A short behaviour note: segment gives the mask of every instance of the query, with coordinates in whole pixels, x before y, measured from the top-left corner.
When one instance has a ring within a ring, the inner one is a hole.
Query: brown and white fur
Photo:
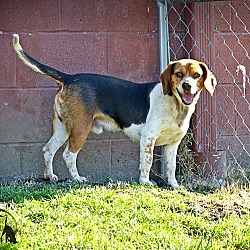
[[[175,177],[177,148],[188,129],[191,116],[195,110],[195,106],[199,98],[201,90],[205,87],[212,96],[217,83],[215,77],[204,63],[190,59],[184,59],[170,63],[160,76],[161,83],[151,83],[139,84],[112,77],[95,74],[82,74],[68,75],[48,66],[42,64],[31,57],[23,50],[19,42],[19,36],[14,34],[13,46],[21,60],[35,71],[53,79],[59,84],[60,88],[55,97],[53,127],[53,135],[43,149],[45,164],[44,176],[53,182],[59,179],[53,172],[52,162],[56,151],[68,140],[63,156],[73,180],[86,181],[85,177],[79,176],[76,164],[77,155],[91,131],[100,135],[104,130],[113,131],[122,131],[134,141],[140,143],[140,174],[139,183],[144,184],[153,184],[149,179],[149,174],[152,164],[154,146],[163,146],[166,171],[169,185],[173,188],[180,188]]]

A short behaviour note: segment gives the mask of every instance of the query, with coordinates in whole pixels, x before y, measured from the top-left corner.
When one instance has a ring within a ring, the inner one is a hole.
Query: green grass
[[[179,191],[172,191],[155,187],[140,186],[136,184],[109,184],[105,186],[93,186],[70,182],[55,184],[21,182],[0,186],[0,201],[10,203],[8,210],[16,219],[18,223],[17,244],[0,244],[0,249],[86,249],[195,249],[250,249],[250,190],[232,188],[205,194],[183,190]]]

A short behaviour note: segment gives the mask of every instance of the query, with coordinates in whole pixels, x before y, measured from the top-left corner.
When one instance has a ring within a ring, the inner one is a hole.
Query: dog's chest
[[[150,119],[145,123],[139,125],[133,124],[129,127],[124,129],[124,133],[134,141],[139,143],[141,136],[145,136],[155,138],[156,141],[155,146],[165,145],[169,145],[174,144],[180,141],[186,133],[189,126],[189,117],[186,116],[184,119],[179,119],[179,117],[175,118],[168,115],[165,117],[161,117],[161,120],[159,117],[155,116]]]
[[[173,118],[173,120],[169,120],[167,118],[163,123],[163,125],[160,130],[159,136],[156,141],[156,146],[167,145],[176,144],[174,143],[179,143],[180,141],[184,136],[186,134],[189,127],[190,120],[191,116],[190,112],[183,112],[179,113],[177,117]]]
[[[180,141],[186,133],[186,128],[184,132],[178,125],[176,126],[171,127],[173,128],[166,128],[165,130],[161,131],[159,136],[156,141],[155,145],[158,146],[167,145],[171,145],[176,143]]]

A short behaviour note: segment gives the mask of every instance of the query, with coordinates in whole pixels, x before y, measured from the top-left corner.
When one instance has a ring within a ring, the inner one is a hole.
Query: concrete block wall
[[[159,73],[157,4],[155,0],[133,1],[135,0],[121,1],[108,0],[103,1],[55,0],[49,1],[27,0],[23,1],[15,0],[11,1],[3,0],[0,4],[1,13],[0,32],[0,180],[34,176],[42,178],[44,166],[42,152],[42,148],[50,138],[52,121],[53,99],[58,88],[56,83],[31,70],[18,59],[12,47],[12,33],[19,33],[22,46],[29,54],[41,62],[68,73],[90,72],[110,75],[138,82],[145,82],[158,81]],[[78,158],[78,167],[80,174],[87,177],[92,181],[104,181],[108,176],[114,180],[138,180],[139,147],[121,133],[106,133],[99,136],[91,134]],[[61,180],[70,176],[61,156],[64,149],[60,149],[55,158],[54,163],[55,173]]]
[[[249,81],[249,71],[250,67],[249,52],[250,37],[249,32],[249,8],[245,8],[249,5],[250,1],[246,1],[234,0],[229,3],[225,1],[218,1],[214,10],[214,20],[218,20],[217,29],[214,35],[216,55],[214,63],[214,68],[219,79],[222,85],[219,85],[215,93],[215,96],[217,100],[217,117],[216,117],[218,133],[218,149],[227,152],[227,158],[228,160],[236,158],[241,165],[249,167],[250,137],[249,131],[250,125],[249,113],[250,89],[250,85],[246,83],[246,96],[243,98],[243,85],[242,72],[238,75],[236,75],[236,67],[240,64],[246,67],[248,78]],[[224,18],[220,18],[222,14]]]

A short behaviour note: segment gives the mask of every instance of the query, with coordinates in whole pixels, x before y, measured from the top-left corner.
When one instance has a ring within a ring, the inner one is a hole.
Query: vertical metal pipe
[[[159,43],[160,63],[160,73],[166,68],[170,61],[169,39],[168,24],[167,5],[168,4],[164,1],[166,0],[157,0],[158,12],[158,16],[159,36]]]
[[[166,68],[170,61],[170,57],[169,38],[168,21],[167,8],[167,4],[165,0],[157,0],[158,11],[159,39],[159,45],[160,69],[160,73],[162,73],[165,68]],[[165,177],[166,177],[166,174],[164,161],[164,157],[163,156],[163,161],[161,161],[161,175]],[[161,149],[161,155],[164,155],[164,150],[162,146]]]

